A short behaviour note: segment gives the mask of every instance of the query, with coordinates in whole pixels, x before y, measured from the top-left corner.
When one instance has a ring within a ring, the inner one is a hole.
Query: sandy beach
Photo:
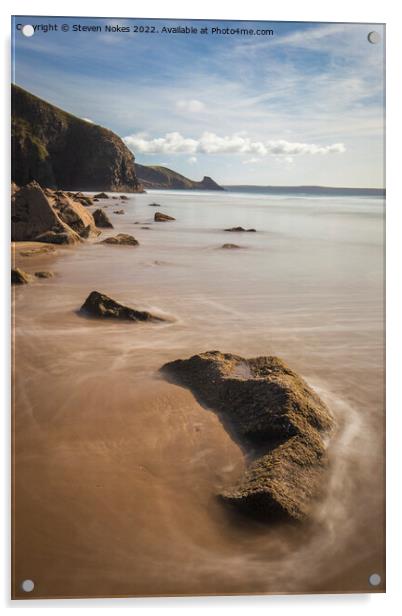
[[[14,334],[14,434],[13,595],[22,599],[21,579],[35,580],[34,597],[331,592],[382,592],[385,585],[370,589],[367,578],[375,571],[385,579],[384,547],[383,200],[369,197],[300,197],[227,193],[151,191],[147,194],[127,195],[128,201],[102,200],[95,205],[103,207],[115,227],[74,247],[44,245],[49,252],[33,253],[34,243],[14,243],[13,262],[25,272],[50,271],[55,275],[13,288]],[[231,514],[216,498],[216,492],[238,479],[245,465],[243,453],[222,426],[216,414],[202,407],[189,390],[166,382],[158,372],[163,363],[213,349],[249,357],[272,354],[281,357],[317,391],[336,418],[337,428],[328,448],[330,463],[325,497],[317,501],[311,521],[300,523],[263,524]],[[167,318],[160,324],[99,321],[81,316],[77,311],[93,289],[126,304]],[[98,241],[121,232],[134,235],[140,246],[101,245]],[[175,222],[153,223],[155,200]],[[223,229],[237,226],[254,227],[257,233],[227,233]],[[242,250],[222,250],[226,242],[235,242]]]

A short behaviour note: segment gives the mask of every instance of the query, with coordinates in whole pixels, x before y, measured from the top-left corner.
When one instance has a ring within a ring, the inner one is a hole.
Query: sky
[[[163,165],[196,180],[208,175],[221,184],[292,185],[316,185],[358,187],[384,187],[384,25],[280,22],[240,22],[197,20],[159,20],[103,18],[14,17],[13,32],[13,81],[34,94],[82,118],[111,129],[122,137],[140,164]],[[213,33],[212,28],[272,30],[274,34]],[[197,33],[175,33],[162,30],[180,26],[197,28]],[[31,24],[36,28],[33,36],[26,38],[16,26]],[[371,45],[367,37],[372,30],[380,33],[380,42]],[[127,28],[129,32],[105,32],[105,26]],[[101,31],[82,30],[83,26],[99,26]],[[57,31],[45,31],[48,25],[57,25]],[[153,27],[155,31],[141,31],[143,26]]]

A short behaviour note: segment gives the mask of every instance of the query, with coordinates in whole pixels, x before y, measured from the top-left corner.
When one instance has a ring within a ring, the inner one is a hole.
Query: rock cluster
[[[48,188],[44,190],[35,180],[15,191],[11,198],[11,233],[13,241],[32,241],[61,244],[74,244],[91,235],[97,235],[94,218],[85,206],[68,193],[61,191],[54,191]]]
[[[125,245],[136,246],[140,244],[132,235],[120,233],[115,236],[107,237],[99,243],[105,244],[116,245]]]

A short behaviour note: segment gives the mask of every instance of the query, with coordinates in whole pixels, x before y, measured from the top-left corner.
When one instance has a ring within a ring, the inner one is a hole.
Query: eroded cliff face
[[[12,85],[12,180],[21,186],[35,179],[43,186],[73,191],[80,190],[134,192],[141,192],[143,188],[136,175],[134,155],[117,135],[109,130],[76,117],[52,105],[17,86]]]

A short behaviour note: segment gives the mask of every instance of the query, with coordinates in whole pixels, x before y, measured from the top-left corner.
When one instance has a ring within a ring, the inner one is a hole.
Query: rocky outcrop
[[[83,120],[52,105],[17,86],[12,85],[12,179],[19,185],[24,185],[35,179],[42,185],[72,191],[82,190],[128,192],[144,191],[136,175],[134,156],[121,139],[113,132],[103,127]]]
[[[246,229],[240,226],[236,227],[235,227],[224,229],[224,231],[231,232],[256,232],[256,229],[252,228],[248,229]]]
[[[93,212],[93,216],[95,223],[98,228],[113,228],[113,225],[105,212],[101,209],[98,209]]]
[[[139,180],[145,188],[163,189],[206,190],[222,191],[224,189],[220,186],[211,178],[206,176],[200,181],[194,181],[164,166],[146,166],[136,163],[136,169]]]
[[[62,244],[71,244],[79,242],[82,237],[87,237],[90,232],[95,231],[95,224],[92,215],[79,203],[73,201],[63,193],[50,191],[46,194],[37,182],[33,182],[21,188],[12,195],[11,202],[12,241],[33,241]]]
[[[154,221],[157,222],[164,222],[173,221],[177,220],[175,218],[168,215],[160,212],[156,212],[154,216]]]
[[[246,452],[251,462],[237,485],[223,491],[221,495],[223,500],[246,512],[264,519],[281,516],[297,519],[305,518],[311,510],[313,498],[320,492],[327,462],[324,437],[333,428],[333,420],[327,407],[305,381],[295,373],[279,358],[270,356],[245,359],[240,356],[213,351],[194,356],[186,360],[177,360],[164,365],[161,370],[172,381],[190,388],[200,402],[217,412],[228,431]]]
[[[11,270],[11,283],[14,285],[26,284],[30,282],[32,278],[31,277],[28,273],[24,271],[19,268],[15,268]]]
[[[103,244],[116,245],[125,245],[136,246],[140,243],[132,236],[128,234],[120,233],[115,236],[109,237],[99,242]]]
[[[127,320],[136,322],[140,321],[144,322],[149,321],[153,322],[164,321],[165,319],[156,316],[146,311],[140,311],[123,305],[103,294],[96,291],[92,291],[84,303],[81,307],[80,312],[89,316],[101,318]]]

